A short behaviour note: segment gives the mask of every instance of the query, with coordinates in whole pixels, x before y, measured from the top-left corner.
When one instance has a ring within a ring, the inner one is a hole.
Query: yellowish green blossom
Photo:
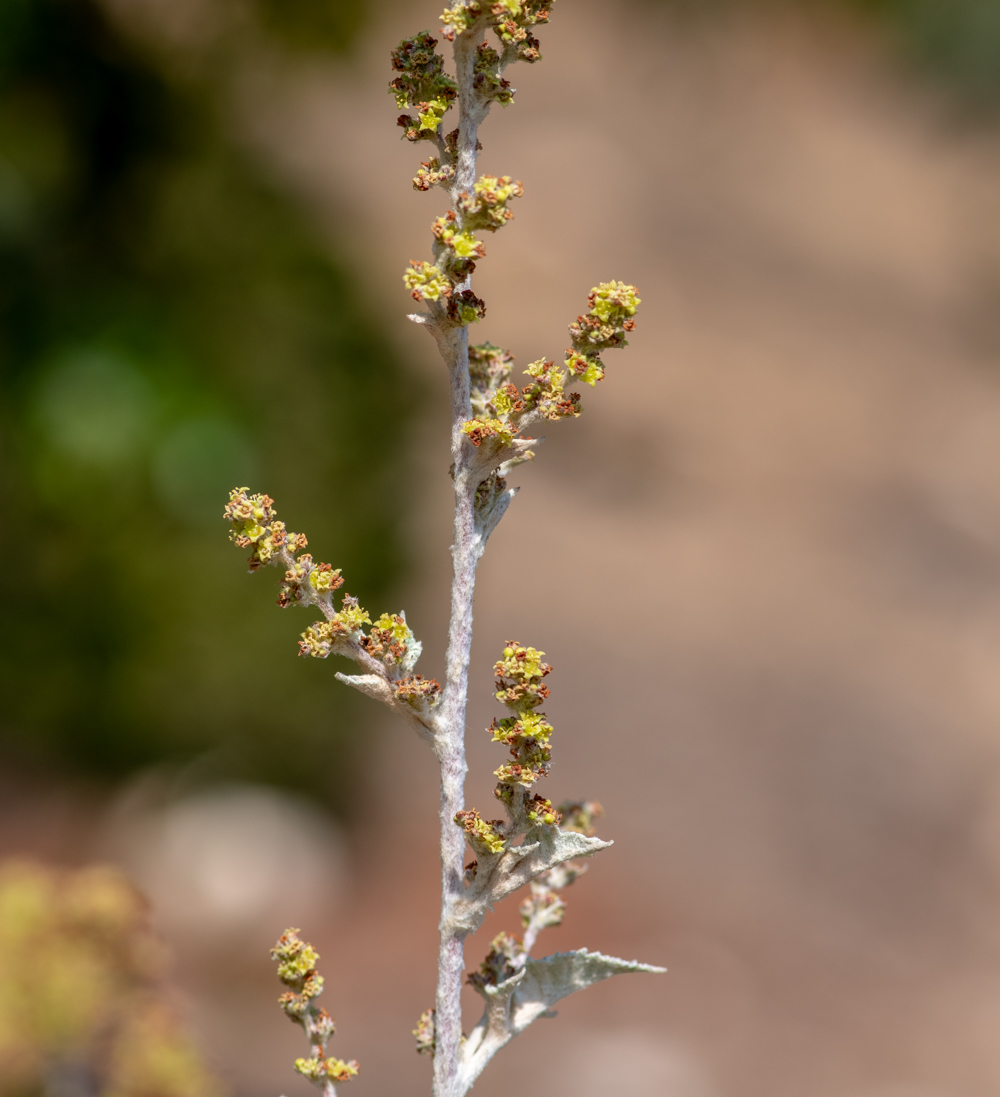
[[[376,623],[375,627],[390,634],[393,640],[404,642],[409,642],[412,638],[412,633],[402,616],[383,613]]]
[[[418,129],[422,131],[435,131],[442,121],[446,112],[450,109],[450,103],[443,99],[437,98],[426,102],[421,102],[418,109]]]
[[[457,207],[462,217],[462,225],[478,230],[495,231],[503,226],[513,218],[513,213],[507,207],[507,203],[514,198],[523,196],[523,186],[509,177],[482,176],[474,185],[472,194],[463,194],[458,198]]]
[[[496,699],[520,712],[535,708],[547,697],[549,692],[542,680],[551,672],[551,666],[541,661],[545,653],[512,641],[503,650],[502,659],[496,663],[494,668],[499,688],[495,694]]]
[[[462,430],[467,435],[474,446],[478,447],[487,439],[496,438],[501,445],[507,445],[512,441],[517,431],[510,425],[496,418],[471,419],[463,423]]]
[[[357,599],[345,595],[342,604],[342,608],[328,620],[316,622],[302,633],[299,643],[299,655],[321,658],[327,658],[332,652],[338,642],[349,640],[360,642],[365,639],[362,632],[363,625],[372,623],[365,609],[359,605]]]
[[[415,300],[437,301],[451,293],[451,284],[440,268],[435,265],[419,260],[413,260],[403,276],[404,284]]]
[[[436,1042],[435,1033],[435,1010],[431,1008],[424,1011],[419,1018],[417,1026],[412,1033],[416,1039],[416,1049],[419,1054],[434,1054]]]
[[[525,814],[528,821],[535,826],[540,824],[550,826],[557,825],[560,821],[561,817],[558,811],[552,807],[551,801],[537,796],[525,801]]]
[[[277,975],[285,985],[299,987],[307,976],[315,970],[319,955],[311,945],[300,940],[296,937],[286,935],[287,939],[283,939],[271,952],[272,958],[278,962]]]
[[[308,1059],[304,1058],[295,1059],[295,1070],[313,1082],[321,1082],[328,1079],[339,1082],[345,1082],[358,1075],[359,1071],[358,1065],[355,1061],[347,1062],[334,1058],[323,1058],[313,1057]]]
[[[500,416],[506,417],[515,412],[523,410],[524,404],[515,385],[509,385],[498,390],[494,395],[492,400],[493,406]]]
[[[498,854],[504,850],[506,842],[502,832],[500,821],[484,821],[477,810],[465,810],[457,813],[454,821],[465,830],[469,843],[476,852],[481,855]]]
[[[491,741],[512,745],[518,740],[533,739],[547,743],[554,728],[545,720],[544,714],[528,711],[513,717],[494,722],[490,729],[493,733]]]
[[[458,228],[453,214],[438,218],[432,225],[432,231],[441,245],[448,248],[461,258],[481,257],[485,255],[485,248],[476,238],[471,231]]]
[[[455,35],[463,33],[470,29],[482,11],[481,5],[475,0],[461,0],[444,11],[439,19],[442,24],[442,32],[447,39],[454,39]]]
[[[309,573],[309,585],[318,593],[327,593],[337,590],[343,583],[341,576],[341,569],[333,569],[329,564],[320,564]]]
[[[583,382],[595,387],[597,382],[603,380],[605,375],[604,365],[598,355],[587,356],[572,350],[567,350],[565,360],[565,364],[568,372]]]
[[[513,358],[506,350],[490,343],[469,346],[469,370],[472,408],[476,415],[482,417],[487,415],[487,408],[496,392],[508,382]]]
[[[425,31],[410,38],[403,39],[391,56],[393,67],[398,74],[390,84],[389,90],[399,108],[415,107],[418,112],[418,126],[412,127],[412,118],[404,115],[400,120],[400,125],[406,119],[405,129],[416,128],[418,141],[425,134],[432,137],[457,95],[457,87],[454,81],[444,70],[444,58],[434,50],[437,41]]]
[[[463,326],[478,322],[485,316],[486,308],[485,303],[470,290],[466,290],[452,296],[448,306],[448,317],[455,323]]]
[[[359,1073],[358,1063],[353,1060],[346,1062],[326,1055],[326,1046],[335,1032],[335,1023],[326,1010],[317,1006],[313,1000],[323,991],[323,978],[315,971],[319,955],[313,947],[298,936],[298,930],[290,927],[281,937],[271,952],[272,959],[278,961],[278,975],[282,982],[292,989],[279,998],[279,1006],[293,1022],[301,1026],[309,1039],[313,1053],[310,1058],[300,1057],[294,1061],[295,1070],[328,1093],[328,1081],[347,1081]]]
[[[578,416],[580,412],[580,394],[565,392],[566,372],[555,365],[553,361],[542,359],[529,365],[525,373],[533,379],[533,383],[523,389],[521,394],[526,410],[536,410],[550,420]]]
[[[358,604],[356,599],[345,598],[342,605],[342,609],[335,615],[331,623],[349,633],[353,633],[360,630],[366,624],[370,624],[371,622],[366,610]]]
[[[634,286],[617,281],[600,284],[592,290],[589,298],[590,312],[604,322],[617,322],[633,317],[641,301]]]
[[[404,660],[414,640],[413,634],[406,624],[405,615],[401,613],[397,615],[383,614],[370,630],[368,635],[359,638],[360,645],[372,656],[381,660],[387,666],[395,666]]]

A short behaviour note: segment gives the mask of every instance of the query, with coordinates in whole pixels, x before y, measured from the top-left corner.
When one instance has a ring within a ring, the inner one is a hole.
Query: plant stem
[[[461,1041],[461,986],[464,969],[464,940],[467,931],[454,924],[452,910],[464,891],[465,836],[453,819],[464,807],[464,781],[467,770],[464,736],[473,617],[472,608],[476,568],[481,551],[474,522],[475,477],[470,471],[470,448],[461,426],[472,417],[468,360],[468,328],[461,327],[447,354],[450,379],[452,469],[455,501],[451,605],[445,688],[436,746],[441,770],[441,833],[442,899],[438,983],[436,999],[433,1097],[458,1097],[458,1070]],[[459,131],[454,196],[471,191],[476,175],[477,134],[482,109],[475,101],[473,90],[476,35],[466,34],[458,36],[454,49],[459,93]],[[470,287],[471,277],[460,288]]]
[[[469,664],[472,636],[472,605],[478,551],[474,524],[473,503],[476,484],[470,484],[462,423],[470,418],[467,335],[463,330],[459,356],[451,368],[452,422],[452,448],[455,502],[451,612],[444,693],[437,750],[441,769],[441,805],[440,809],[442,882],[439,970],[435,1020],[434,1097],[454,1097],[461,1037],[461,981],[464,968],[463,947],[465,932],[453,926],[451,915],[455,903],[463,894],[465,836],[455,822],[455,814],[464,808],[464,780],[467,769],[464,738]]]

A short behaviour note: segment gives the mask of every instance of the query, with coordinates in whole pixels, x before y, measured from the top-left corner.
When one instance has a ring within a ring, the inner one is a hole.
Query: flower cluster
[[[441,305],[444,299],[449,299],[446,314],[454,323],[461,325],[477,322],[485,315],[485,304],[469,290],[456,290],[475,270],[476,261],[486,256],[485,245],[474,236],[477,231],[496,231],[514,217],[508,206],[509,200],[524,195],[522,186],[508,177],[483,176],[474,185],[471,193],[463,192],[456,197],[454,208],[432,222],[434,264],[412,259],[403,276],[404,283],[414,300],[431,302]],[[424,162],[413,182],[417,190],[428,190],[434,185],[450,181],[454,175],[453,164],[442,168],[438,159]]]
[[[309,553],[295,553],[308,545],[305,535],[287,533],[284,524],[276,519],[273,499],[263,494],[251,495],[245,486],[232,491],[223,516],[231,523],[230,538],[242,547],[251,546],[250,566],[253,571],[263,564],[271,563],[285,566],[284,576],[277,601],[282,608],[298,605],[319,607],[325,618],[306,628],[299,642],[299,655],[325,658],[334,653],[355,657],[362,650],[388,668],[411,669],[420,649],[405,621],[405,615],[384,614],[374,623],[357,598],[344,593],[339,611],[334,605],[333,596],[345,583],[340,570],[325,562],[317,563]],[[365,625],[372,626],[366,635]]]
[[[438,702],[442,694],[442,689],[439,683],[434,679],[426,679],[420,674],[402,679],[395,684],[395,699],[409,703],[415,707],[421,707],[425,704],[432,706]]]
[[[497,438],[501,445],[509,444],[520,428],[522,417],[533,414],[552,421],[580,416],[581,394],[566,389],[575,379],[593,386],[606,374],[600,354],[603,350],[626,346],[625,334],[635,328],[634,316],[640,302],[634,287],[620,282],[608,282],[593,288],[588,298],[589,312],[569,326],[574,346],[566,351],[564,369],[546,358],[531,363],[524,372],[530,382],[519,389],[510,379],[511,355],[489,343],[469,348],[471,403],[475,417],[462,427],[475,447],[488,439]],[[492,218],[499,228],[499,218],[508,216],[505,200],[520,193],[519,185],[506,178],[483,177],[477,185],[475,197],[461,196],[468,212],[465,217],[477,227],[488,227],[486,221]]]
[[[312,1000],[322,993],[324,981],[315,969],[319,954],[310,945],[299,938],[297,929],[290,929],[285,932],[271,951],[271,956],[278,964],[277,976],[283,984],[291,989],[280,996],[279,1004],[284,1012],[299,1024],[307,1014]]]
[[[495,412],[495,407],[491,407],[494,396],[500,387],[506,385],[509,381],[513,356],[503,349],[490,343],[469,346],[469,368],[471,403],[474,413],[480,417],[486,417]]]
[[[438,158],[431,158],[426,161],[422,161],[413,182],[414,189],[424,192],[428,191],[434,186],[440,186],[449,187],[455,177],[455,167],[449,163],[442,164]]]
[[[403,661],[413,641],[413,635],[406,623],[405,614],[401,613],[397,615],[383,614],[370,630],[369,634],[359,640],[360,645],[373,657],[381,659],[387,665],[396,665]]]
[[[457,96],[457,86],[454,80],[444,72],[444,58],[434,50],[437,41],[425,31],[410,38],[404,39],[391,55],[393,69],[400,74],[390,82],[389,90],[399,108],[416,108],[417,120],[408,114],[401,115],[398,121],[410,141],[434,139],[443,118]]]
[[[550,360],[541,359],[529,365],[524,374],[532,378],[532,383],[522,388],[522,401],[525,409],[537,411],[547,419],[552,420],[577,417],[580,413],[580,393],[565,391],[567,373]]]
[[[474,987],[495,986],[514,976],[523,961],[523,951],[517,937],[501,931],[492,941],[490,949],[482,963],[478,972],[474,972],[467,977],[467,982]]]
[[[438,266],[421,260],[411,260],[408,268],[403,275],[404,284],[414,300],[437,302],[450,295],[452,286],[450,281]]]
[[[539,59],[538,41],[530,35],[528,28],[548,22],[550,9],[555,0],[499,0],[495,3],[488,0],[459,0],[441,14],[442,34],[449,40],[470,30],[482,20],[485,25],[492,26],[504,46],[513,51],[513,58],[533,62]]]
[[[474,851],[481,856],[501,853],[505,846],[504,828],[502,820],[485,821],[477,810],[471,809],[458,812],[455,817],[455,822],[463,828]]]
[[[539,10],[529,23],[523,16],[520,22],[511,18],[506,19],[496,25],[495,31],[507,51],[513,51],[515,59],[529,63],[534,63],[541,59],[540,42],[527,28],[548,21],[548,10]],[[549,7],[555,0],[549,0]],[[540,9],[543,5],[534,5]]]
[[[363,631],[363,625],[371,623],[371,619],[355,598],[345,595],[342,605],[342,609],[334,614],[330,619],[312,624],[302,635],[299,642],[299,655],[320,658],[326,658],[334,652],[338,643],[344,641],[352,641],[360,645],[366,638]]]
[[[561,822],[561,814],[550,801],[537,794],[529,795],[532,786],[549,772],[552,727],[540,712],[535,711],[550,693],[543,681],[552,668],[541,660],[544,653],[511,640],[504,649],[502,658],[494,665],[498,688],[494,696],[511,710],[512,715],[502,720],[494,719],[488,729],[493,741],[507,746],[512,760],[499,767],[494,774],[498,781],[494,794],[505,806],[509,819],[508,825],[498,820],[486,822],[476,810],[461,811],[456,816],[454,821],[465,829],[471,848],[480,856],[500,853],[511,838],[536,826],[555,826]]]
[[[548,697],[550,692],[543,680],[552,670],[550,665],[542,662],[543,653],[531,647],[525,647],[516,641],[512,641],[504,648],[501,660],[496,663],[494,669],[498,687],[495,696],[498,701],[520,712],[534,709]]]
[[[306,547],[308,542],[304,534],[288,533],[284,523],[276,520],[272,499],[265,494],[248,495],[248,488],[233,489],[223,515],[231,523],[230,538],[241,548],[251,548],[251,553],[248,562],[251,571],[269,563],[285,549],[293,553]]]
[[[462,218],[463,227],[469,231],[483,230],[495,232],[513,218],[513,212],[506,207],[509,200],[523,196],[523,186],[509,177],[482,176],[474,185],[472,194],[462,193],[457,200],[457,206]]]
[[[437,267],[444,273],[453,285],[463,281],[475,268],[474,259],[486,257],[485,245],[478,241],[472,231],[459,222],[457,214],[452,210],[432,222],[431,230],[435,239],[434,248]]]
[[[470,191],[452,195],[454,208],[433,222],[434,263],[412,259],[402,278],[413,300],[430,303],[434,318],[460,327],[481,321],[487,308],[467,285],[478,259],[485,257],[485,246],[474,236],[477,231],[495,231],[512,218],[508,201],[523,194],[522,186],[508,177],[482,176]],[[391,56],[397,76],[389,84],[398,106],[417,107],[417,118],[405,113],[397,120],[410,141],[430,140],[438,144],[439,156],[423,161],[412,182],[416,190],[426,191],[437,185],[452,189],[456,177],[458,130],[445,136],[440,123],[457,94],[455,82],[443,72],[443,59],[435,50],[436,40],[425,32],[403,40]],[[537,60],[537,43],[525,28],[547,20],[548,12],[542,5],[514,0],[483,6],[479,0],[469,0],[451,7],[443,18],[449,38],[468,29],[481,18],[496,29],[503,47],[502,54],[484,42],[476,48],[472,87],[481,103],[509,105],[514,92],[502,72],[513,59]]]
[[[511,640],[504,649],[502,659],[494,665],[498,687],[494,696],[512,711],[512,715],[502,720],[494,719],[488,729],[494,741],[506,745],[513,760],[499,767],[494,774],[499,781],[494,794],[505,806],[511,821],[510,829],[515,832],[534,826],[559,824],[561,816],[550,801],[537,794],[527,795],[535,782],[548,775],[551,758],[550,740],[553,728],[536,709],[550,693],[543,681],[552,668],[541,660],[544,653]]]
[[[464,423],[462,429],[474,446],[479,447],[487,439],[496,438],[502,446],[508,444],[512,441],[516,431],[508,424],[496,418],[488,418],[470,420]]]
[[[359,1065],[353,1060],[347,1062],[326,1056],[326,1046],[336,1030],[334,1021],[326,1011],[313,1003],[323,989],[323,979],[315,969],[319,956],[313,947],[299,938],[297,929],[292,928],[285,931],[271,951],[271,956],[278,964],[278,978],[289,989],[279,997],[279,1005],[291,1020],[302,1027],[309,1039],[312,1055],[308,1058],[295,1059],[295,1070],[326,1091],[330,1082],[347,1081],[359,1073]]]
[[[605,369],[599,354],[604,350],[627,346],[625,334],[634,330],[635,322],[633,318],[641,301],[634,286],[612,280],[593,288],[588,298],[589,311],[569,326],[572,348],[566,351],[565,363],[569,373],[593,387],[604,378]]]
[[[447,313],[448,318],[457,325],[464,326],[478,322],[485,316],[486,310],[485,302],[479,298],[470,290],[466,290],[452,296],[448,304]]]
[[[433,1055],[435,1050],[435,1010],[431,1008],[424,1011],[421,1015],[415,1028],[412,1033],[416,1039],[416,1050],[418,1054],[426,1054]]]
[[[504,107],[513,103],[514,91],[509,81],[502,76],[503,66],[500,54],[484,41],[478,48],[474,66],[473,87],[483,100],[496,102]]]
[[[543,714],[531,711],[501,720],[494,718],[488,730],[492,732],[492,740],[508,746],[514,761],[498,768],[494,774],[503,785],[520,785],[528,789],[537,781],[548,774],[548,766],[551,759],[550,737],[553,729],[545,720]]]

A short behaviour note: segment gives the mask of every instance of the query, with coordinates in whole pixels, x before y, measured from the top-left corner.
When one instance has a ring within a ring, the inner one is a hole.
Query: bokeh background
[[[618,0],[561,0],[543,37],[544,63],[517,71],[518,103],[487,122],[482,169],[523,179],[527,193],[476,275],[490,312],[477,335],[510,348],[521,363],[559,352],[589,285],[612,276],[637,283],[644,299],[638,332],[578,421],[555,425],[481,566],[470,722],[470,802],[491,803],[490,664],[510,636],[545,649],[551,662],[557,760],[546,795],[600,798],[614,846],[573,889],[549,951],[585,946],[669,966],[667,977],[613,980],[578,996],[504,1052],[476,1089],[492,1097],[516,1081],[557,1097],[994,1097],[1000,1086],[1000,20],[999,0]],[[444,378],[426,336],[405,322],[401,267],[428,251],[428,225],[441,203],[409,188],[420,151],[398,140],[386,53],[404,35],[434,25],[437,8],[403,0],[0,0],[0,455],[6,559],[0,584],[0,854],[65,869],[113,863],[141,888],[171,955],[162,984],[217,1083],[184,1074],[168,1097],[305,1095],[308,1085],[290,1071],[300,1035],[279,1015],[268,946],[288,923],[320,945],[339,1055],[362,1060],[356,1095],[427,1092],[430,1064],[414,1055],[410,1030],[433,996],[437,894],[435,765],[420,743],[336,685],[333,666],[294,656],[305,616],[275,610],[273,576],[249,576],[219,517],[232,484],[259,486],[372,609],[403,607],[425,646],[423,673],[441,673],[450,539]],[[0,973],[0,1093],[82,1097],[100,1090],[80,1074],[16,1075]],[[470,969],[517,913],[511,903],[467,947]]]

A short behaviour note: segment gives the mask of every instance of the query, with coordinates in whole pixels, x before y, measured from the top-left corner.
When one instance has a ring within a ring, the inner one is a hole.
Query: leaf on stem
[[[552,1006],[563,998],[614,975],[632,972],[663,973],[667,969],[581,949],[573,952],[554,954],[539,960],[528,960],[517,973],[494,986],[482,981],[473,984],[486,1001],[484,1015],[463,1046],[460,1061],[460,1092],[466,1092],[494,1055],[514,1037],[522,1032],[537,1018],[547,1015]]]

